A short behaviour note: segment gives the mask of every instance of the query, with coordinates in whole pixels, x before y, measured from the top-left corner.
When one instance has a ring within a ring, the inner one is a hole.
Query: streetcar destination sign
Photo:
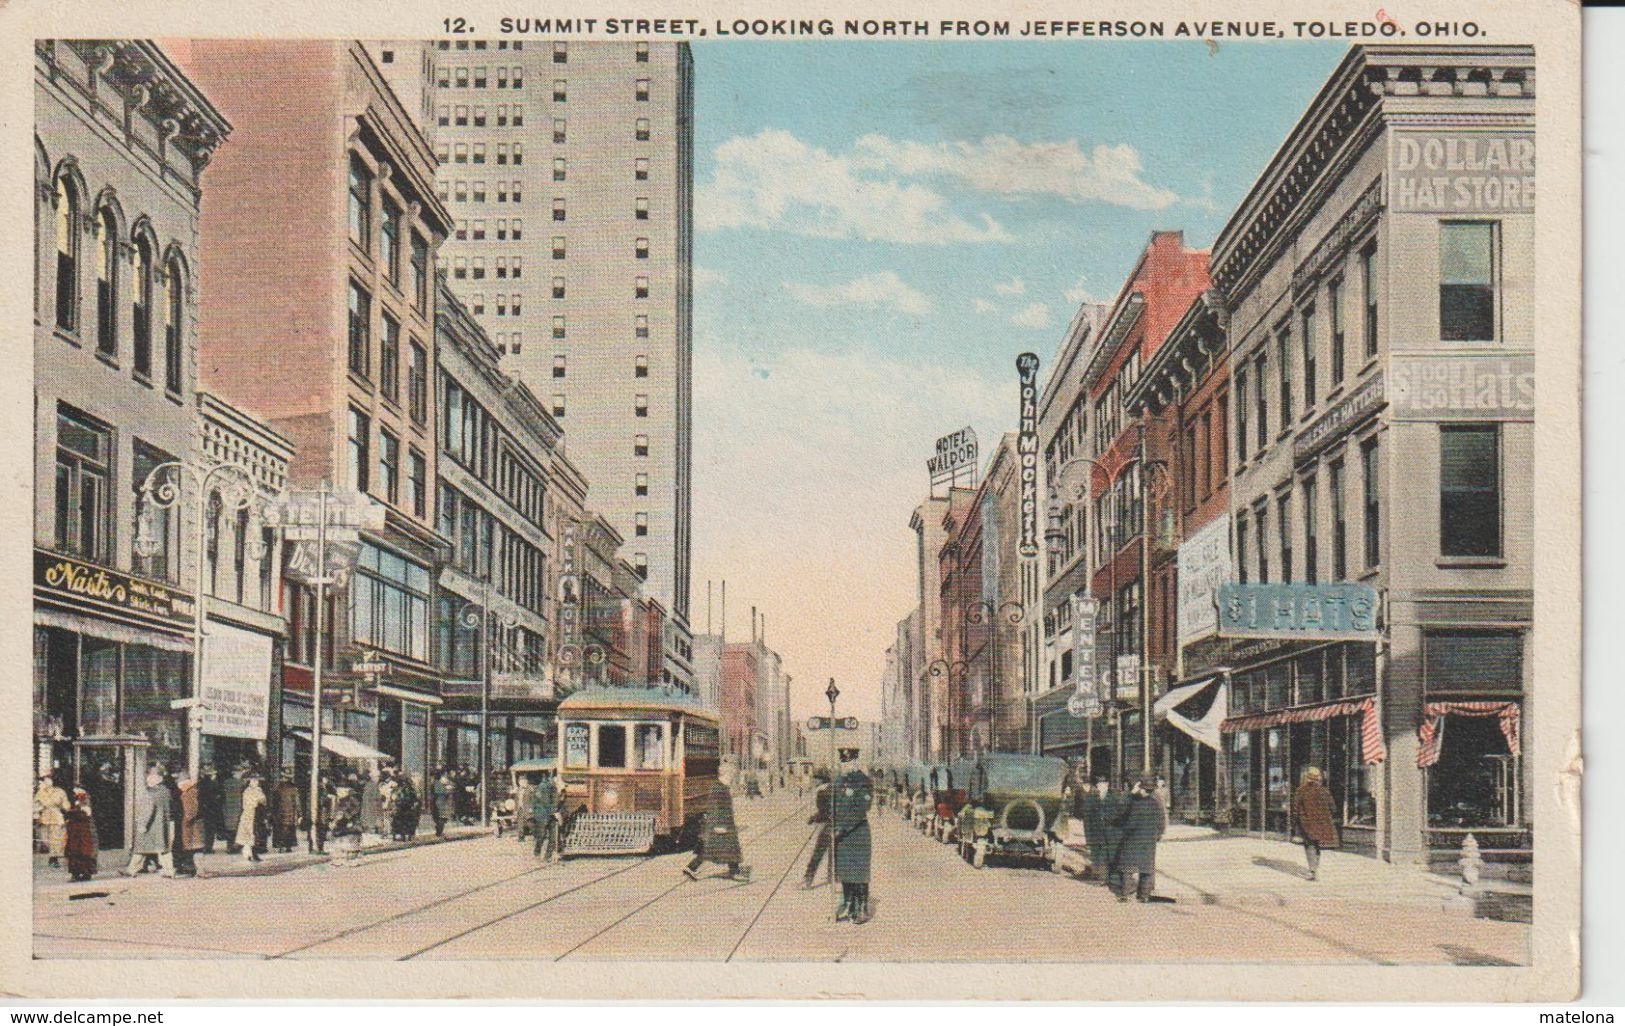
[[[831,718],[826,716],[812,716],[807,722],[808,730],[824,730],[831,729]],[[839,717],[834,720],[835,729],[854,730],[858,729],[859,721],[857,717]]]

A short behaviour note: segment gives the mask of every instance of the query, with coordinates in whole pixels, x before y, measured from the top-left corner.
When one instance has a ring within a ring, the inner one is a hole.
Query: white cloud
[[[1086,303],[1102,302],[1095,297],[1093,292],[1088,286],[1087,275],[1080,275],[1076,283],[1064,292],[1064,296],[1068,303],[1076,306]]]
[[[1014,196],[1058,196],[1074,202],[1093,201],[1144,210],[1163,210],[1180,199],[1176,193],[1142,180],[1143,165],[1138,151],[1130,144],[1096,144],[1086,153],[1078,140],[1024,143],[1006,135],[990,135],[979,141],[957,141],[926,144],[871,133],[856,141],[853,164],[860,168],[917,177],[942,177],[958,180],[981,192]]]
[[[996,313],[998,308],[996,304],[986,299],[978,297],[973,300],[973,308],[976,313],[981,314],[989,314]]]
[[[903,313],[917,315],[927,313],[932,307],[928,297],[905,283],[892,271],[883,271],[833,286],[821,286],[803,283],[783,282],[784,288],[800,302],[817,307],[852,306],[875,308],[891,308]]]
[[[1026,292],[1026,284],[1020,277],[1014,277],[1008,282],[995,283],[993,287],[995,292],[1001,295],[1011,296],[1022,295]]]
[[[882,167],[861,167],[853,158],[807,144],[786,130],[766,129],[753,136],[732,138],[715,148],[715,174],[696,193],[700,227],[706,230],[740,227],[777,228],[808,236],[912,244],[1009,242],[1009,233],[991,217],[967,218],[950,210],[945,196],[928,186],[905,182]]]
[[[697,286],[718,285],[725,285],[729,283],[730,279],[727,273],[707,267],[696,265],[692,269],[693,284]]]
[[[1035,302],[1025,307],[1010,318],[1010,323],[1017,326],[1039,329],[1048,327],[1050,322],[1050,310],[1047,304]]]

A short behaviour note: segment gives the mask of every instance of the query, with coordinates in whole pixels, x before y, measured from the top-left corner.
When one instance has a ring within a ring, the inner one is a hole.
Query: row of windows
[[[524,70],[522,66],[497,66],[492,74],[487,66],[470,67],[441,65],[436,68],[435,83],[438,88],[465,88],[484,89],[493,83],[496,88],[522,89],[524,85]]]
[[[438,105],[436,112],[436,122],[439,127],[448,127],[454,125],[458,127],[487,127],[490,119],[489,108],[484,105]],[[524,107],[520,104],[496,104],[494,108],[494,123],[496,127],[524,127]],[[442,156],[441,163],[446,162]]]
[[[387,282],[399,291],[403,272],[410,275],[411,300],[417,311],[426,314],[428,310],[430,263],[429,244],[421,234],[404,226],[402,206],[395,198],[375,187],[375,175],[358,154],[351,154],[348,178],[348,223],[350,238],[369,257],[374,254]],[[407,237],[407,246],[403,253],[403,236]],[[403,258],[408,262],[407,268],[402,267]],[[374,192],[381,193],[375,203]]]
[[[372,380],[374,352],[372,344],[373,300],[371,293],[357,281],[349,282],[347,348],[347,365],[351,373],[368,380]],[[377,349],[377,382],[381,396],[395,405],[400,403],[401,349],[401,327],[399,321],[386,311],[380,314],[382,328]],[[426,424],[429,351],[415,336],[408,342],[406,371],[408,409],[413,422]]]
[[[1321,576],[1322,526],[1329,526],[1328,580],[1344,581],[1350,576],[1348,504],[1353,495],[1345,456],[1339,455],[1325,462],[1325,500],[1328,522],[1323,524],[1321,513],[1321,474],[1312,470],[1297,481],[1296,497],[1291,487],[1278,490],[1272,503],[1269,497],[1260,498],[1247,510],[1238,511],[1235,517],[1237,578],[1240,582],[1272,580],[1269,521],[1274,520],[1276,541],[1274,579],[1281,582],[1319,583]],[[1382,504],[1378,441],[1374,436],[1360,443],[1358,450],[1359,521],[1363,570],[1377,569],[1381,558]],[[1303,548],[1303,566],[1294,565],[1294,505],[1296,501]]]
[[[632,407],[635,417],[646,419],[649,415],[649,396],[645,394],[634,394]],[[556,393],[552,397],[552,412],[555,418],[564,418],[567,414],[567,405],[566,394]],[[563,377],[560,371],[563,366],[559,363],[555,363],[555,377]],[[642,445],[643,450],[647,449],[646,435],[638,438],[646,439]],[[645,451],[636,454],[641,455],[648,455]]]
[[[117,366],[125,339],[121,326],[121,313],[128,313],[131,372],[141,383],[152,384],[154,373],[153,334],[157,303],[162,306],[162,379],[165,390],[178,395],[184,386],[184,335],[186,316],[187,274],[179,253],[172,248],[160,264],[158,243],[147,220],[139,219],[125,241],[117,208],[109,201],[96,210],[93,221],[96,297],[95,343],[98,356]],[[54,317],[57,330],[77,340],[82,327],[83,257],[80,230],[86,225],[82,189],[65,169],[56,176],[52,194],[56,261],[54,289]],[[128,248],[128,291],[122,302],[120,298]]]
[[[492,452],[497,440],[498,426],[487,410],[453,378],[443,373],[441,377],[441,444],[443,452],[481,480],[489,482],[492,465]]]
[[[458,257],[453,258],[452,275],[455,280],[485,280],[487,270],[485,257]],[[510,257],[497,257],[492,260],[496,279],[523,278],[523,258],[517,255]]]
[[[421,519],[427,515],[427,459],[416,446],[407,445],[406,464],[402,466],[402,444],[398,435],[386,427],[378,426],[377,457],[373,464],[373,419],[359,409],[350,407],[348,422],[348,466],[350,482],[357,491],[374,496]]]
[[[518,142],[489,144],[485,142],[464,143],[460,142],[453,144],[440,144],[437,148],[436,157],[441,166],[449,163],[482,165],[487,163],[488,153],[494,153],[494,164],[499,165],[523,166],[523,144]]]
[[[474,203],[485,203],[489,194],[486,181],[470,181],[463,180],[449,181],[443,180],[438,183],[438,193],[443,202]],[[523,182],[519,180],[496,182],[494,200],[498,203],[523,203]]]
[[[465,51],[471,48],[477,51],[482,51],[488,48],[487,41],[479,40],[475,41],[459,40],[455,42],[455,49]],[[436,47],[443,52],[454,47],[452,41],[439,40]],[[500,40],[495,43],[497,51],[510,49],[509,41]],[[513,51],[521,51],[525,48],[523,41],[515,41],[510,44]]]
[[[560,64],[568,63],[568,43],[563,41],[555,41],[553,45],[552,58],[553,63]],[[640,41],[635,44],[634,58],[637,63],[647,63],[649,59],[649,42]],[[477,51],[487,49],[487,43],[482,41],[457,40],[454,49],[465,51],[471,48]],[[437,42],[437,48],[443,52],[452,48],[451,41],[442,40]],[[523,50],[523,41],[516,41],[511,44],[513,51]],[[507,49],[510,44],[506,41],[497,41],[497,50]]]
[[[484,219],[458,220],[455,229],[455,238],[459,241],[482,241],[488,238],[488,222]],[[497,217],[494,228],[494,238],[498,241],[514,240],[520,242],[523,238],[523,220],[519,218],[510,219]]]
[[[557,379],[564,379],[567,375],[567,354],[558,353],[553,356],[552,376]],[[635,378],[647,378],[649,374],[649,366],[647,354],[639,354],[634,357],[633,364],[633,373]]]

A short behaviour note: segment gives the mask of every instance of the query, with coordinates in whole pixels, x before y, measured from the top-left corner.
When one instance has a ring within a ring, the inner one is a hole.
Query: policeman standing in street
[[[869,895],[871,852],[871,832],[867,817],[872,799],[872,784],[869,777],[854,766],[845,769],[831,787],[831,814],[834,824],[834,872],[843,889],[842,900],[837,912],[837,922],[848,918],[859,926],[871,919]],[[855,763],[859,753],[858,749],[844,748],[839,751],[841,764]]]

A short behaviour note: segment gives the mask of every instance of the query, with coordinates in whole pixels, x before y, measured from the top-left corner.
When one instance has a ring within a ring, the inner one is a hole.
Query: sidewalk
[[[106,850],[101,853],[97,875],[90,881],[76,882],[69,880],[65,866],[49,867],[47,855],[35,855],[33,880],[35,893],[48,895],[92,891],[115,893],[153,881],[168,879],[155,872],[126,877],[118,871],[128,864],[129,854],[123,850]],[[333,847],[330,839],[326,854],[307,853],[302,846],[291,853],[265,853],[259,863],[246,861],[241,854],[228,854],[220,847],[213,854],[199,852],[195,857],[197,878],[272,876],[333,861]],[[489,827],[448,825],[443,836],[437,837],[432,832],[419,834],[410,842],[385,841],[360,849],[363,857],[376,854],[488,836],[495,832]],[[182,878],[181,883],[189,882],[190,878]]]

